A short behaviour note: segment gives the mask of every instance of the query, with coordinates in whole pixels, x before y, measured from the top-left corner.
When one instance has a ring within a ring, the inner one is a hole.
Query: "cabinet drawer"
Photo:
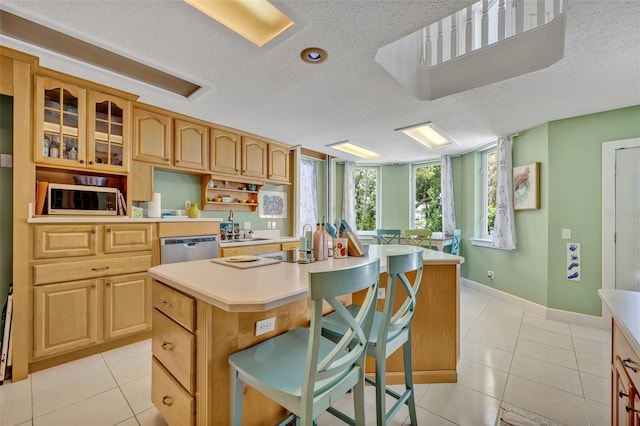
[[[181,386],[161,364],[155,357],[152,360],[152,379],[151,400],[158,410],[169,426],[179,425],[194,425],[195,421],[195,399],[188,393]]]
[[[107,276],[146,271],[151,267],[151,255],[139,255],[141,256],[118,257],[104,257],[85,261],[67,262],[34,265],[34,285],[76,280],[88,278],[95,278]]]
[[[69,257],[96,255],[97,249],[97,241],[96,237],[97,233],[98,225],[39,225],[34,227],[34,258],[39,259],[46,258]]]
[[[268,253],[280,251],[281,246],[278,242],[274,244],[267,244],[250,246],[236,247],[225,248],[221,249],[222,257],[234,256],[239,255],[247,254],[251,254]]]
[[[193,333],[195,329],[195,301],[194,299],[175,290],[154,280],[153,287],[153,306],[160,311]]]
[[[613,335],[613,359],[615,360],[617,355],[622,360],[628,360],[623,363],[630,378],[633,383],[634,387],[639,388],[640,386],[640,354],[636,353],[628,342],[620,329],[614,321],[612,333]],[[633,371],[634,368],[637,371]]]
[[[105,227],[104,253],[108,254],[115,253],[120,253],[138,251],[148,251],[152,250],[152,234],[153,224],[107,224]]]
[[[195,336],[157,310],[153,308],[153,327],[152,350],[154,355],[163,365],[182,385],[191,394],[195,394],[195,367],[194,363],[195,355]]]
[[[293,242],[286,242],[281,244],[282,250],[286,250],[297,249],[299,248],[299,242],[297,241]]]

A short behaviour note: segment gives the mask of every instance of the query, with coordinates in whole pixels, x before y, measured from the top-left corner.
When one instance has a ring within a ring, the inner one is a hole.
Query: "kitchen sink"
[[[261,238],[257,237],[258,238],[233,239],[235,240],[224,240],[220,241],[220,244],[225,245],[223,244],[237,243],[252,242],[270,240],[267,238]]]

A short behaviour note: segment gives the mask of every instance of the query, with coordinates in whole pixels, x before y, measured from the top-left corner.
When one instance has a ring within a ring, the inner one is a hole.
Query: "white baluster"
[[[431,29],[431,25],[425,28],[426,33],[424,38],[423,36],[424,44],[424,50],[423,66],[429,67],[432,66],[432,50]]]
[[[437,45],[437,55],[436,64],[438,64],[442,63],[443,53],[443,42],[442,25],[442,21],[438,21]]]
[[[466,10],[465,36],[465,53],[470,53],[473,49],[473,43],[472,45],[473,36],[472,38],[473,30],[472,22],[473,18],[472,7],[468,6]]]
[[[482,19],[481,42],[481,46],[484,47],[488,45],[489,20],[488,14],[489,4],[489,0],[483,0],[482,5]]]
[[[537,27],[543,26],[545,23],[545,0],[537,0]]]
[[[498,19],[498,41],[504,40],[506,32],[505,19],[505,0],[499,0]]]
[[[514,35],[521,34],[524,30],[524,17],[525,13],[524,6],[524,0],[514,0],[516,11],[516,26]]]
[[[453,14],[451,17],[451,26],[450,47],[451,51],[450,52],[450,59],[453,59],[457,57],[457,45],[458,41],[457,28],[457,14]]]

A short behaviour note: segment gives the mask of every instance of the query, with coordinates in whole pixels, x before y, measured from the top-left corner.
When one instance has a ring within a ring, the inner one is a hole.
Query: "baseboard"
[[[519,307],[535,315],[543,317],[548,319],[566,322],[573,324],[605,329],[610,329],[610,320],[606,315],[602,317],[550,308],[522,298],[471,280],[465,278],[461,278],[462,286],[481,292],[511,305]]]

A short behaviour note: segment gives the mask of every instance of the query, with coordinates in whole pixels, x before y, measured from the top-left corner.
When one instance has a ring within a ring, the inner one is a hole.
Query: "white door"
[[[616,289],[640,291],[640,148],[624,148],[616,150],[615,177],[615,284]]]

